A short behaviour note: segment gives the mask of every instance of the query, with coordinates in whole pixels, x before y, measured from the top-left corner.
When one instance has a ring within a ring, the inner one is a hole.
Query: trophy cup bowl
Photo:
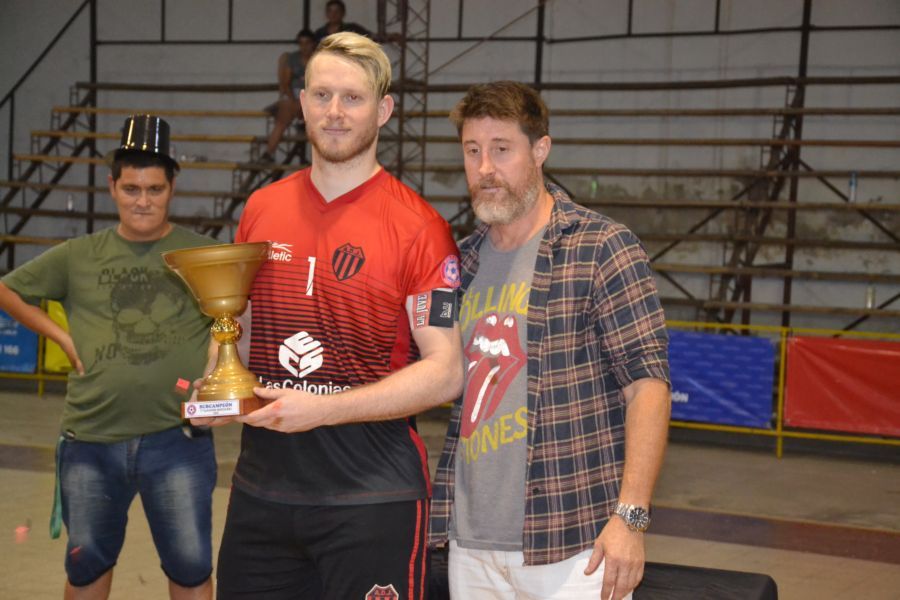
[[[187,285],[198,302],[201,312],[214,319],[210,334],[219,344],[217,363],[212,372],[203,380],[196,401],[182,403],[182,417],[187,418],[207,417],[248,414],[262,404],[252,391],[259,381],[241,362],[235,345],[242,335],[241,326],[236,320],[246,309],[250,290],[257,271],[268,257],[270,242],[251,243],[228,244],[190,248],[161,253],[163,260]]]

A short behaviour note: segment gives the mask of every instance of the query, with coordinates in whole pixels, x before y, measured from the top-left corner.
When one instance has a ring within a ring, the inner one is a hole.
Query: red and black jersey
[[[249,366],[263,386],[298,389],[317,394],[332,394],[377,381],[408,364],[416,355],[405,306],[407,296],[458,285],[458,252],[446,221],[419,196],[384,170],[350,192],[327,203],[314,186],[308,168],[252,194],[240,220],[235,242],[272,241],[270,256],[257,275],[251,291],[251,345]],[[306,433],[284,434],[261,428],[245,427],[234,484],[249,493],[274,501],[305,504],[363,504],[415,499],[427,496],[429,481],[424,446],[409,419],[319,428]]]

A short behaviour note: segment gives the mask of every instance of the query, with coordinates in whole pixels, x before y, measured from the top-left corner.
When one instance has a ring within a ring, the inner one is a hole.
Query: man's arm
[[[652,494],[662,463],[666,446],[670,412],[670,395],[667,383],[656,378],[643,378],[633,382],[623,389],[626,405],[625,434],[625,465],[619,499],[622,503],[649,507]],[[594,550],[585,573],[593,573],[605,558],[605,565],[601,598],[622,599],[635,588],[642,578],[645,559],[643,533],[630,530],[622,519],[612,516],[594,543]]]
[[[75,348],[74,343],[69,333],[60,327],[56,322],[51,319],[47,313],[38,307],[28,304],[15,292],[0,281],[0,307],[13,318],[27,328],[36,333],[54,341],[63,349],[73,366],[79,374],[84,375],[84,368]]]
[[[461,393],[463,382],[462,351],[458,323],[451,327],[430,326],[414,329],[412,333],[421,355],[420,360],[376,382],[333,395],[315,395],[298,390],[257,388],[255,393],[269,404],[237,420],[250,425],[286,432],[308,431],[317,427],[359,422],[389,420],[413,415],[455,398]]]

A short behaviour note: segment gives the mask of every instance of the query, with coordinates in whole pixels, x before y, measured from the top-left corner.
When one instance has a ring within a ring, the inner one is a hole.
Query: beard
[[[328,136],[309,124],[307,124],[307,136],[315,151],[321,158],[327,162],[338,164],[350,162],[362,155],[375,143],[379,129],[376,123],[372,123],[348,140],[339,140],[329,139]]]
[[[530,170],[530,176],[519,187],[514,187],[503,181],[494,177],[486,178],[469,187],[473,208],[476,215],[480,220],[489,225],[509,225],[520,218],[534,208],[540,195],[541,180],[538,169]],[[483,190],[487,187],[499,187],[498,191],[491,193]]]

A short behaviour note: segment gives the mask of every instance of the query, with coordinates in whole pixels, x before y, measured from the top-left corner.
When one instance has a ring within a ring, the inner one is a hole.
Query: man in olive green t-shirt
[[[57,456],[59,508],[68,531],[66,598],[107,598],[114,566],[123,543],[129,504],[139,492],[173,598],[211,598],[211,495],[217,473],[211,434],[183,427],[176,381],[201,377],[206,361],[210,320],[200,313],[195,300],[176,275],[167,269],[160,256],[163,251],[214,244],[213,240],[169,223],[168,214],[179,166],[168,154],[168,124],[156,117],[141,115],[126,119],[121,146],[112,157],[109,191],[120,213],[117,226],[61,243],[0,279],[0,307],[28,328],[60,344],[75,368],[69,377]],[[59,300],[66,309],[71,333],[64,331],[36,305],[43,299]]]

